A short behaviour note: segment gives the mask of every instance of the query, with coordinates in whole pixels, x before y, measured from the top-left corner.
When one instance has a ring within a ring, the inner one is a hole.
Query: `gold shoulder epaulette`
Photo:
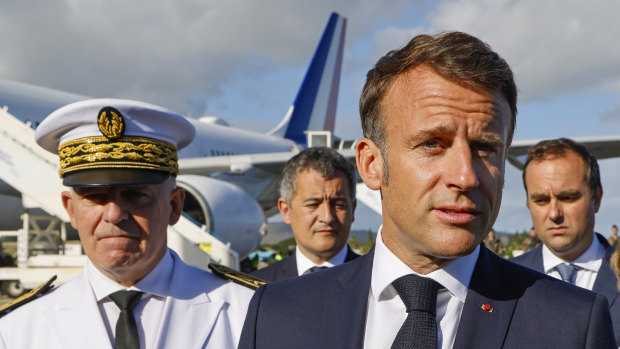
[[[255,290],[262,285],[267,283],[267,281],[263,280],[247,274],[240,272],[228,267],[214,263],[210,263],[208,266],[212,271],[216,275],[222,278],[231,280],[238,284],[249,288]]]
[[[21,306],[44,295],[50,291],[55,286],[51,284],[58,277],[55,275],[46,282],[40,285],[21,296],[17,298],[12,301],[0,306],[0,318],[7,314]]]

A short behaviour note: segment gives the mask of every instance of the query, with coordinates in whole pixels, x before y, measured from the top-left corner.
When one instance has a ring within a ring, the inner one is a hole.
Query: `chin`
[[[434,248],[432,248],[435,256],[441,258],[452,258],[461,257],[469,254],[475,250],[479,243],[476,240],[474,235],[470,233],[465,234],[461,233],[457,235],[451,234],[436,242]]]

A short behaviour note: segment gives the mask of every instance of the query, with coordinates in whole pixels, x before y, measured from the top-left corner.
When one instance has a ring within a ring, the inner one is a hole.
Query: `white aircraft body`
[[[328,22],[294,103],[278,126],[266,134],[262,134],[228,126],[224,121],[211,117],[189,119],[196,128],[196,137],[191,145],[179,152],[180,174],[177,178],[178,185],[186,189],[185,213],[187,217],[204,226],[204,230],[230,245],[242,258],[257,247],[265,232],[266,218],[277,211],[278,186],[281,170],[285,162],[299,150],[307,147],[305,131],[326,131],[333,132],[345,36],[346,19],[333,12]],[[0,79],[0,108],[32,128],[55,109],[73,102],[90,98],[81,95]],[[21,226],[20,215],[27,207],[44,207],[36,203],[43,195],[32,193],[25,195],[4,180],[0,185],[0,198],[4,206],[0,213],[0,229],[14,229]],[[5,142],[7,135],[0,134],[0,162],[10,166],[14,161],[6,151]],[[68,218],[61,212],[47,212],[66,222]],[[60,194],[55,198],[60,206]],[[10,168],[5,176],[11,176]],[[32,168],[34,174],[38,168]]]

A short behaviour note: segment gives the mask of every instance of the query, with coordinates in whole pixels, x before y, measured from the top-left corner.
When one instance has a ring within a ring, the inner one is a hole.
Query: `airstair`
[[[61,203],[60,193],[65,190],[58,175],[58,157],[44,150],[37,145],[34,139],[34,131],[29,123],[25,123],[9,113],[8,107],[0,108],[0,179],[21,193],[24,207],[26,211],[22,216],[23,228],[15,231],[0,231],[0,236],[15,236],[17,240],[17,267],[0,267],[0,279],[7,290],[7,282],[11,282],[8,288],[18,290],[15,286],[19,284],[25,289],[30,289],[44,282],[54,274],[58,275],[58,281],[63,282],[78,274],[87,260],[78,241],[67,241],[66,227],[70,220]],[[207,228],[183,215],[177,224],[168,228],[168,246],[175,250],[185,262],[205,270],[211,261],[239,270],[239,257],[236,251],[232,250],[229,243],[220,240],[205,229]],[[50,216],[34,216],[29,213],[33,208],[40,208]]]

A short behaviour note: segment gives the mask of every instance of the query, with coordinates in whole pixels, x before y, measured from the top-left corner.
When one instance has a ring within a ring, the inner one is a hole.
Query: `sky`
[[[514,71],[520,92],[515,139],[541,139],[563,137],[614,136],[620,134],[620,27],[616,23],[620,2],[613,0],[576,1],[572,0],[385,1],[281,0],[152,0],[148,2],[121,0],[25,0],[7,0],[0,3],[0,77],[90,96],[138,99],[164,106],[189,116],[215,115],[225,119],[233,126],[264,132],[278,124],[294,99],[318,40],[332,10],[348,18],[348,23],[335,133],[345,139],[361,138],[361,131],[357,106],[366,73],[377,59],[392,49],[397,49],[417,34],[456,30],[467,32],[480,38],[506,59]],[[507,164],[502,207],[495,225],[495,230],[509,232],[528,230],[531,224],[519,171]],[[600,160],[604,193],[601,208],[596,217],[596,231],[609,235],[611,225],[620,221],[620,159]],[[376,230],[381,218],[360,206],[354,228]]]

